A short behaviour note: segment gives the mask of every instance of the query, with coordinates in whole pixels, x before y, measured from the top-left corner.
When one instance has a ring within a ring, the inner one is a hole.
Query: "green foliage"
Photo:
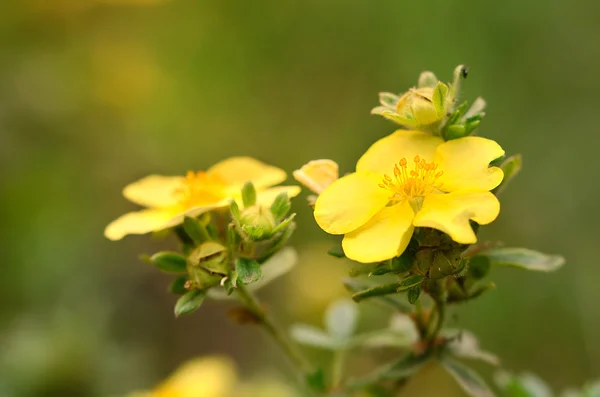
[[[242,285],[247,285],[257,281],[262,277],[262,273],[260,265],[257,261],[251,259],[243,258],[237,258],[235,265],[235,269],[237,276],[238,282]]]
[[[178,299],[175,305],[174,312],[176,317],[184,315],[189,314],[195,311],[200,307],[204,300],[206,295],[206,291],[195,290],[191,290],[182,296]]]
[[[162,251],[164,252],[159,252],[151,256],[150,261],[159,269],[164,272],[169,273],[182,273],[186,272],[187,261],[184,256],[174,252]]]
[[[489,388],[483,379],[473,370],[449,358],[444,358],[440,361],[442,365],[446,370],[456,381],[467,394],[472,397],[495,397],[493,392]]]
[[[287,194],[285,192],[278,195],[273,202],[270,208],[270,210],[274,217],[276,221],[283,219],[287,215],[291,208],[291,202]]]
[[[192,239],[195,244],[200,244],[203,242],[211,240],[210,236],[204,225],[202,225],[198,219],[186,216],[184,219],[183,227],[188,236]]]
[[[188,281],[187,276],[180,276],[175,279],[172,282],[169,287],[169,291],[174,294],[179,295],[184,294],[188,291],[187,290],[185,286],[187,282]]]
[[[242,189],[242,200],[245,208],[251,207],[252,206],[256,204],[256,190],[252,182],[249,182],[245,183]]]
[[[555,271],[564,265],[565,260],[562,256],[556,255],[548,255],[530,249],[522,248],[501,248],[491,248],[479,253],[479,255],[488,257],[493,265],[497,265],[515,267],[527,270],[545,272]]]
[[[492,191],[497,195],[501,193],[520,171],[522,167],[522,154],[516,154],[505,159],[499,166],[504,172],[504,177],[501,184]]]

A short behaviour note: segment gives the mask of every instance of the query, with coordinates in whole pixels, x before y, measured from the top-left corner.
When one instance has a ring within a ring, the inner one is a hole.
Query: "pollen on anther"
[[[407,162],[406,158],[402,158],[399,163],[400,166],[402,167],[406,167],[407,163]]]
[[[419,163],[420,162],[420,158],[419,155],[416,155],[414,159],[415,164],[416,163]]]

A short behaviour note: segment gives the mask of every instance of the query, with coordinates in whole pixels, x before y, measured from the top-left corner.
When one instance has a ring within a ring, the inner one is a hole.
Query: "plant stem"
[[[287,337],[284,331],[277,327],[260,305],[256,297],[243,286],[238,285],[237,290],[237,294],[239,299],[246,309],[251,312],[262,327],[272,338],[279,346],[292,363],[305,374],[313,373],[311,365],[301,352],[296,345],[291,342]]]
[[[342,384],[344,368],[346,356],[346,351],[342,349],[343,350],[338,350],[334,352],[332,367],[332,383],[334,390],[338,388]]]
[[[435,327],[431,333],[429,339],[430,343],[434,343],[438,336],[444,324],[445,319],[446,305],[446,301],[438,297],[435,299],[437,316],[436,317],[436,322]]]

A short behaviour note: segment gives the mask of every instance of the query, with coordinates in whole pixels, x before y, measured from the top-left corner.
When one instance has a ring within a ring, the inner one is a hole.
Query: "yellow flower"
[[[285,171],[248,157],[232,157],[216,164],[206,171],[188,172],[186,176],[167,176],[151,175],[125,187],[123,194],[128,200],[149,208],[144,210],[127,213],[109,224],[105,230],[105,236],[112,240],[118,240],[128,234],[143,234],[175,226],[181,224],[185,216],[197,216],[210,210],[228,206],[231,200],[239,200],[241,196],[241,189],[246,182],[252,182],[257,190],[257,204],[270,205],[279,193],[286,192],[290,198],[300,193],[299,186],[283,186],[271,187],[287,179]]]
[[[339,177],[339,168],[337,163],[332,160],[326,159],[319,160],[313,160],[303,166],[298,170],[294,171],[293,175],[296,180],[305,186],[314,193],[319,194],[321,193]]]
[[[381,261],[400,255],[406,248],[416,227],[431,227],[446,233],[455,241],[462,244],[476,243],[476,236],[469,223],[469,219],[481,224],[491,223],[499,213],[499,201],[490,191],[500,184],[503,178],[503,171],[497,167],[489,167],[490,162],[504,154],[503,149],[494,141],[479,137],[468,137],[445,142],[441,138],[419,131],[399,130],[373,144],[357,163],[356,172],[343,177],[324,190],[317,200],[314,213],[316,221],[322,229],[331,234],[345,234],[342,245],[347,258],[366,263]]]
[[[232,362],[226,358],[220,357],[208,357],[204,358],[199,358],[188,362],[182,366],[170,377],[152,391],[131,394],[129,397],[230,397],[235,395],[237,376]]]

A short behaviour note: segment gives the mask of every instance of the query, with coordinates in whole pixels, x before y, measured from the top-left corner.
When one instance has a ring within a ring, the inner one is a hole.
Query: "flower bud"
[[[190,268],[194,269],[199,268],[204,270],[212,274],[217,274],[223,276],[228,274],[227,253],[225,247],[218,243],[213,241],[208,241],[200,245],[192,251],[188,258],[188,272],[191,276]]]
[[[240,215],[239,222],[239,226],[247,237],[252,240],[258,241],[270,238],[273,234],[276,225],[276,221],[274,215],[270,210],[259,205],[254,205],[243,210]]]

